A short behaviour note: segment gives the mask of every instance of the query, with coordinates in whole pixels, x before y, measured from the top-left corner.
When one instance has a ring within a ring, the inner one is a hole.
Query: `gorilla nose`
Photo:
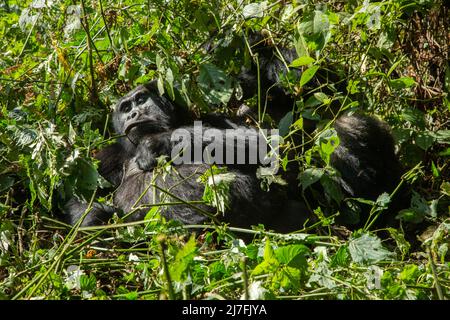
[[[133,111],[128,117],[128,121],[129,120],[133,119],[138,118],[139,113],[137,111]]]

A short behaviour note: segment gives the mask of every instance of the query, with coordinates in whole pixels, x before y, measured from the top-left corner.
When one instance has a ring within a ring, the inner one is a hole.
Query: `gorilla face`
[[[116,133],[124,135],[134,144],[138,144],[140,138],[147,134],[152,134],[167,131],[174,125],[176,121],[175,117],[174,106],[164,97],[158,95],[154,87],[154,83],[139,86],[135,89],[119,100],[114,109],[113,118],[113,124]]]

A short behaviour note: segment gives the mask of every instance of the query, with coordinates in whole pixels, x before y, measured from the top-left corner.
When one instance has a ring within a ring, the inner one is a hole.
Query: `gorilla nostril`
[[[131,117],[132,118],[136,118],[138,113],[136,112],[132,112]]]

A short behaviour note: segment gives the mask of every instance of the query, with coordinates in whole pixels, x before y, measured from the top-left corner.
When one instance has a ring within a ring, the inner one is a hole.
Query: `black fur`
[[[117,187],[114,197],[114,209],[96,204],[81,225],[85,226],[105,223],[111,216],[113,212],[122,213],[134,211],[129,220],[142,220],[152,205],[162,203],[161,214],[169,219],[175,219],[184,223],[195,224],[209,220],[209,215],[215,213],[216,209],[204,204],[186,204],[189,202],[202,200],[204,185],[198,181],[199,176],[209,170],[210,166],[205,164],[181,164],[173,166],[171,174],[165,175],[157,174],[154,170],[159,156],[169,155],[175,143],[170,139],[173,129],[185,128],[194,139],[194,129],[192,125],[178,126],[181,122],[175,106],[163,97],[158,97],[154,83],[144,86],[140,86],[128,94],[117,103],[113,116],[113,123],[117,134],[126,134],[119,143],[105,148],[96,155],[101,164],[99,170],[105,178]],[[223,214],[219,214],[218,219],[236,226],[247,227],[261,223],[268,227],[281,231],[300,230],[307,217],[306,208],[299,201],[288,198],[283,186],[273,185],[269,192],[263,191],[256,175],[257,165],[229,165],[228,172],[214,176],[216,182],[225,177],[232,177],[229,193],[229,205]],[[73,224],[87,208],[86,204],[71,200],[66,206],[67,220]],[[240,126],[231,122],[225,122],[229,127],[245,129],[249,135],[258,135],[256,130]],[[246,152],[253,147],[248,142],[245,146]],[[199,141],[204,149],[208,141]],[[206,124],[203,128],[203,132],[211,128]],[[117,176],[121,175],[120,184]],[[226,140],[223,145],[231,142]],[[237,146],[235,154],[239,152]]]
[[[101,161],[99,172],[117,188],[114,195],[114,209],[96,203],[82,225],[93,225],[106,222],[115,211],[120,214],[132,212],[128,219],[138,220],[143,218],[151,206],[163,203],[159,212],[168,219],[175,219],[187,224],[203,223],[209,220],[216,209],[199,202],[202,198],[204,186],[197,178],[210,168],[207,164],[174,164],[170,173],[163,176],[154,170],[161,155],[170,156],[175,145],[171,138],[174,129],[184,128],[194,138],[194,128],[191,120],[182,108],[176,106],[163,96],[159,96],[154,82],[137,87],[118,102],[113,113],[113,123],[116,133],[124,135],[119,142],[100,151],[96,157]],[[331,163],[340,173],[338,182],[347,197],[375,200],[382,192],[391,192],[399,182],[401,169],[394,151],[393,139],[386,124],[372,117],[361,115],[340,117],[334,125],[341,143],[332,156]],[[300,199],[298,191],[288,192],[288,187],[273,184],[268,193],[260,188],[260,181],[256,176],[257,165],[228,165],[228,173],[215,179],[233,176],[229,192],[229,206],[224,212],[217,215],[215,219],[229,223],[234,226],[246,227],[262,223],[268,228],[280,231],[293,231],[301,228],[310,215],[306,205]],[[273,53],[273,49],[263,45],[257,38],[251,41],[259,55],[263,93],[268,92],[263,99],[269,106],[271,114],[283,114],[293,106],[294,100],[279,83],[279,74],[286,74],[285,64]],[[257,131],[219,115],[209,115],[204,123],[203,132],[214,127],[222,133],[226,129],[243,129],[257,137]],[[244,90],[244,99],[256,93],[256,71],[254,67],[243,71],[238,77]],[[71,200],[66,206],[67,220],[73,225],[87,208],[86,204]],[[281,52],[287,65],[295,59],[294,51],[281,48]],[[299,190],[294,185],[297,171],[284,178],[291,183],[289,190]],[[238,152],[247,152],[256,145],[246,143],[243,150],[233,149]],[[205,148],[209,141],[193,141]],[[300,77],[300,71],[294,70],[294,76]],[[345,216],[346,209],[344,205],[341,210]],[[198,204],[186,204],[195,200]]]
[[[186,164],[174,165],[171,173],[166,176],[155,174],[156,157],[162,154],[168,155],[173,147],[170,137],[174,124],[179,123],[176,116],[175,107],[162,97],[155,98],[154,88],[150,85],[134,90],[118,102],[113,117],[113,122],[117,133],[129,133],[118,144],[110,146],[99,153],[97,157],[101,162],[100,171],[117,189],[114,196],[114,205],[116,209],[97,204],[84,221],[82,225],[93,225],[106,222],[114,211],[127,213],[134,210],[129,220],[141,220],[152,205],[162,203],[161,214],[167,218],[191,224],[203,223],[209,219],[205,212],[212,214],[217,210],[204,204],[189,205],[185,202],[199,201],[203,196],[204,185],[198,181],[198,177],[210,168],[205,164]],[[394,153],[392,138],[385,124],[374,118],[363,116],[347,116],[339,119],[335,126],[341,143],[332,157],[332,164],[342,173],[340,183],[349,196],[373,199],[381,193],[393,190],[400,174],[398,162]],[[216,218],[236,226],[247,227],[251,225],[261,223],[272,229],[280,231],[291,231],[301,229],[308,216],[306,206],[299,201],[288,197],[285,188],[274,184],[269,193],[262,190],[253,166],[243,165],[231,166],[227,174],[235,176],[229,191],[230,199],[229,208]],[[86,209],[86,205],[71,200],[66,208],[69,222],[74,223]],[[132,104],[129,108],[123,108],[123,101]],[[136,99],[143,94],[147,95],[145,100]],[[135,126],[131,119],[135,119],[140,124]],[[183,126],[187,129],[193,131],[193,126]]]

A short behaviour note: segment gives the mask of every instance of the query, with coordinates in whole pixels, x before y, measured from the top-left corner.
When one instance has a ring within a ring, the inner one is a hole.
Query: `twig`
[[[427,252],[429,261],[432,271],[433,276],[435,283],[435,289],[436,289],[439,300],[445,300],[445,298],[443,294],[442,289],[440,285],[439,280],[436,269],[431,252],[431,250],[429,246],[427,246]]]
[[[164,274],[166,278],[168,291],[170,300],[175,300],[175,296],[173,287],[166,259],[165,252],[165,238],[166,237],[162,236],[158,238],[158,241],[160,245],[161,251],[161,255],[163,266],[163,268]]]
[[[83,13],[83,17],[82,19],[80,18],[81,25],[82,25],[86,33],[87,37],[88,54],[89,62],[89,67],[91,79],[91,86],[90,90],[91,96],[92,101],[94,102],[98,101],[98,95],[97,86],[95,80],[93,61],[92,46],[92,40],[90,34],[88,21],[85,6],[85,1],[83,0],[81,1]]]
[[[242,259],[242,274],[244,290],[244,300],[249,300],[248,278],[247,269],[247,258],[245,255]]]

